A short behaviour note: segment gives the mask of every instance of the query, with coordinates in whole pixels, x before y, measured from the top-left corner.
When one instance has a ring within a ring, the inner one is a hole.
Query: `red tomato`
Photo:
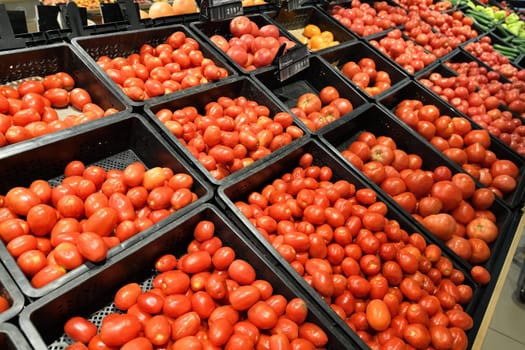
[[[133,282],[125,285],[120,288],[115,295],[114,300],[115,305],[118,309],[123,310],[127,310],[136,303],[138,296],[143,292],[139,284]]]
[[[77,247],[74,243],[70,242],[60,242],[55,248],[52,252],[56,263],[62,266],[68,270],[71,270],[79,266],[83,263],[83,257],[80,253]]]
[[[97,326],[85,318],[80,316],[74,316],[66,321],[64,325],[64,332],[72,339],[86,344],[96,335],[97,331]]]
[[[299,336],[309,341],[317,347],[321,347],[325,346],[328,342],[328,337],[326,333],[317,325],[310,322],[305,322],[299,326]]]
[[[28,276],[32,276],[44,268],[47,264],[47,259],[45,254],[41,251],[36,249],[32,249],[24,252],[19,255],[17,259],[17,263],[21,270]]]
[[[86,259],[93,262],[99,262],[105,259],[107,254],[108,249],[104,241],[101,236],[96,233],[87,231],[79,234],[76,240],[76,244],[79,251],[82,256]]]
[[[180,316],[174,320],[171,325],[172,329],[171,336],[172,340],[177,340],[189,336],[195,335],[199,329],[201,321],[199,315],[195,312],[191,311]]]
[[[6,206],[12,210],[16,213],[20,215],[26,216],[29,210],[34,206],[41,202],[39,197],[34,193],[27,188],[21,187],[14,187],[8,191],[4,198]]]
[[[267,303],[262,301],[258,301],[252,306],[248,310],[247,316],[249,321],[251,322],[260,329],[270,329],[274,327],[277,322],[278,318],[277,314],[271,306]]]
[[[366,315],[368,323],[374,330],[378,331],[382,331],[386,329],[390,326],[391,316],[388,308],[386,304],[382,300],[378,299],[374,299],[369,301],[366,308]]]
[[[256,275],[254,268],[246,261],[239,259],[237,259],[232,262],[228,268],[228,273],[230,277],[237,282],[242,285],[247,285],[252,283],[255,281]]]
[[[144,326],[144,335],[153,345],[160,346],[167,344],[170,339],[171,334],[171,330],[170,319],[164,315],[160,314],[156,315],[145,321]]]
[[[66,274],[66,270],[63,267],[56,264],[48,264],[34,274],[31,280],[31,283],[34,288],[40,288],[62,276]],[[25,255],[23,254],[19,257],[19,260]]]
[[[121,346],[133,339],[139,336],[139,334],[142,328],[140,321],[136,316],[129,314],[122,314],[114,313],[104,317],[101,324],[99,333],[101,339],[106,345],[116,347]]]
[[[84,223],[83,227],[84,231],[93,232],[100,236],[107,236],[111,234],[116,227],[118,222],[118,215],[117,211],[113,208],[109,207],[104,207],[95,211]]]

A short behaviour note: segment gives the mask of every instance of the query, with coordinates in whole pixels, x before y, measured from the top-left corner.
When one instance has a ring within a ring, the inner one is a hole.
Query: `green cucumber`
[[[495,48],[494,49],[494,50],[503,56],[504,56],[511,60],[515,60],[518,56],[518,54],[509,52],[507,51],[502,50]]]
[[[500,45],[498,44],[493,44],[494,49],[498,49],[498,51],[503,52],[507,52],[513,54],[519,54],[520,52],[521,51],[517,49],[512,47]]]

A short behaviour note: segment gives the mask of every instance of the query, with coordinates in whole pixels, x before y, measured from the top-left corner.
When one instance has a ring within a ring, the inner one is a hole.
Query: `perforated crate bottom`
[[[102,167],[106,171],[114,169],[119,170],[123,170],[129,165],[135,162],[139,162],[143,163],[139,157],[131,150],[126,150],[103,159],[97,161],[91,164],[86,164],[86,167],[90,165],[98,166]],[[48,181],[51,186],[54,187],[58,186],[64,180],[64,174],[56,177],[49,180]]]
[[[112,302],[89,316],[88,320],[95,324],[99,330],[103,319],[108,315],[115,312],[122,313],[122,311],[116,308],[114,303]],[[75,342],[64,333],[61,336],[48,346],[48,350],[62,350],[71,344]],[[152,270],[152,276],[140,283],[143,292],[147,291],[152,289],[153,280],[156,274],[156,270]]]
[[[273,93],[290,108],[296,106],[298,100],[301,95],[307,92],[311,92],[318,93],[317,89],[311,84],[305,80],[301,80],[296,82],[282,86],[273,90]]]

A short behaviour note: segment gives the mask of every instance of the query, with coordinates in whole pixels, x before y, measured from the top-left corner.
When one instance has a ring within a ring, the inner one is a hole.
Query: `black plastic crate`
[[[2,157],[0,164],[0,173],[3,180],[0,186],[0,193],[5,193],[14,186],[28,187],[33,180],[42,179],[55,186],[61,182],[65,166],[72,160],[79,160],[88,165],[98,165],[106,169],[123,169],[132,162],[140,161],[148,168],[159,166],[171,168],[175,174],[181,172],[191,174],[194,180],[192,190],[199,198],[194,202],[170,215],[166,221],[180,217],[193,208],[209,200],[213,194],[210,187],[167,143],[142,116],[127,114],[118,119],[102,119],[94,123],[92,128],[85,127],[65,137],[43,145],[33,144],[22,152]],[[38,298],[95,267],[93,263],[86,263],[70,271],[63,276],[40,288],[34,288],[7,250],[5,244],[0,244],[0,258],[10,272],[23,294],[30,298]],[[163,225],[162,221],[123,242],[108,252],[108,258],[123,250],[159,229]]]
[[[217,47],[209,38],[216,34],[221,35],[228,41],[232,36],[229,29],[230,20],[223,20],[221,21],[206,22],[204,21],[194,22],[190,24],[190,28],[196,31],[204,41],[216,49],[221,55],[225,59],[242,73],[249,74],[250,72],[242,67],[231,59],[228,55]],[[256,23],[259,28],[266,25],[275,23],[268,17],[258,13],[246,14],[249,19]],[[296,45],[301,45],[299,41],[291,34],[279,27],[280,36],[283,36],[296,43]],[[273,61],[270,65],[256,69],[256,71],[270,67],[275,67],[277,62]]]
[[[491,46],[494,46],[494,44],[503,46],[504,47],[511,49],[519,49],[515,47],[510,43],[506,42],[496,35],[494,35],[492,30],[481,34],[479,37],[474,40],[464,44],[462,46],[463,49],[468,52],[472,55],[472,52],[468,50],[468,45],[474,42],[479,42],[482,40],[487,40],[482,38],[486,38],[490,39],[490,42]],[[503,55],[509,59],[509,63],[513,64],[513,59],[514,60],[518,59],[520,55],[518,52],[515,56],[516,57],[511,57]],[[494,51],[498,52],[497,50]]]
[[[10,307],[5,311],[0,313],[0,323],[8,321],[13,319],[17,316],[24,306],[25,302],[24,297],[4,266],[0,263],[0,295],[4,297],[9,303]]]
[[[341,70],[345,63],[352,61],[357,62],[363,58],[372,58],[376,64],[376,71],[384,71],[389,74],[392,87],[374,96],[368,96],[375,98],[379,98],[385,94],[398,84],[408,79],[408,75],[396,65],[393,64],[390,60],[386,59],[376,51],[376,49],[361,42],[356,42],[343,46],[334,48],[320,54],[320,56],[337,69],[347,80],[351,81],[352,80],[342,74]]]
[[[475,56],[464,48],[464,46],[468,45],[468,42],[467,44],[460,47],[460,49],[455,52],[455,54],[449,57],[445,60],[443,60],[443,64],[447,65],[447,62],[452,62],[456,63],[460,62],[475,62],[481,67],[483,67],[490,71],[491,71],[495,70],[490,66],[482,61],[482,60]],[[503,76],[502,79],[506,79]]]
[[[297,38],[299,41],[305,43],[301,39],[302,37],[304,41],[303,30],[307,24],[312,24],[318,26],[322,32],[325,31],[329,31],[333,33],[334,40],[339,42],[338,46],[345,43],[357,40],[357,38],[353,35],[341,24],[316,7],[309,6],[290,11],[286,11],[284,8],[279,11],[268,12],[264,13]],[[320,53],[326,51],[328,48],[316,50],[310,49],[311,51]]]
[[[26,339],[23,335],[19,328],[12,324],[3,321],[0,325],[0,348],[7,350],[30,350],[32,349]]]
[[[62,71],[69,73],[75,79],[75,87],[83,88],[89,92],[93,102],[97,104],[104,109],[114,108],[120,111],[128,111],[129,107],[118,98],[117,93],[103,83],[101,78],[97,72],[91,69],[89,65],[85,63],[83,59],[71,45],[62,43],[46,46],[1,52],[0,57],[2,64],[0,67],[0,84],[15,84],[20,81],[29,78],[39,78]],[[44,142],[60,135],[64,136],[68,129],[38,137],[38,142]],[[15,144],[0,148],[0,153],[14,147]],[[81,114],[79,110],[74,114]],[[55,110],[60,112],[60,108]],[[21,142],[24,144],[28,142]]]
[[[80,315],[86,317],[96,324],[100,324],[104,316],[116,310],[113,301],[114,294],[121,286],[131,282],[140,283],[144,291],[150,288],[152,278],[155,274],[154,265],[156,259],[164,254],[169,253],[179,257],[186,253],[188,244],[193,240],[193,228],[202,220],[212,221],[215,226],[215,235],[223,241],[224,245],[235,249],[236,257],[250,262],[257,272],[257,278],[271,282],[274,294],[281,294],[288,300],[299,296],[307,302],[309,310],[307,320],[317,324],[324,329],[329,338],[327,348],[339,349],[348,348],[363,348],[347,336],[340,325],[326,310],[310,300],[309,296],[272,255],[268,255],[259,244],[250,241],[244,232],[231,223],[221,211],[212,205],[207,204],[162,228],[125,252],[113,257],[104,268],[95,269],[81,278],[56,290],[26,307],[20,317],[20,326],[30,341],[32,346],[38,349],[46,348],[55,350],[65,348],[67,339],[63,332],[63,325],[69,317]]]
[[[332,170],[332,181],[346,180],[355,185],[356,189],[370,188],[372,184],[360,174],[354,171],[331,150],[318,141],[314,140],[305,140],[287,153],[275,158],[259,167],[237,181],[228,182],[219,188],[218,194],[220,199],[219,206],[223,206],[227,212],[238,225],[245,226],[250,233],[251,237],[267,247],[267,250],[282,261],[301,283],[305,285],[312,299],[321,305],[328,306],[317,292],[307,284],[291,266],[273,247],[235,205],[237,201],[247,201],[248,195],[254,191],[261,192],[266,185],[272,184],[274,180],[279,179],[286,173],[291,173],[298,164],[299,160],[303,154],[308,153],[312,154],[314,160],[313,165],[320,166],[329,166]],[[382,194],[378,191],[377,200],[386,203],[388,207],[387,219],[397,220],[402,228],[411,233],[421,231],[414,221],[406,216]],[[474,313],[477,306],[477,301],[482,294],[484,289],[475,283],[464,268],[464,264],[453,255],[448,255],[444,248],[444,255],[450,258],[457,269],[464,271],[465,283],[472,287],[474,294],[473,298],[469,304],[465,306],[466,312]],[[467,334],[472,342],[481,322],[480,318],[476,320],[476,324]],[[356,337],[355,333],[348,327],[346,332],[352,337]],[[428,244],[433,242],[427,239]]]
[[[351,26],[347,27],[346,24],[334,18],[334,10],[338,8],[348,9],[352,7],[352,1],[347,1],[333,2],[327,1],[326,4],[320,4],[319,6],[323,9],[333,18],[344,26],[353,33],[358,36],[364,38],[369,38],[373,36],[381,35],[385,34],[394,27],[385,28],[376,32],[365,35],[361,35],[352,30]],[[393,0],[385,0],[388,6],[392,7],[399,11],[399,13],[406,15],[407,13],[406,9],[405,9]],[[376,1],[372,0],[363,0],[359,2],[362,4],[366,4],[374,8]],[[403,25],[402,24],[397,26],[399,27]]]
[[[184,144],[164,126],[162,122],[157,118],[156,113],[162,109],[166,108],[172,111],[183,108],[187,106],[195,106],[201,115],[205,115],[205,107],[209,102],[214,101],[223,96],[234,99],[241,96],[245,97],[269,108],[271,118],[280,111],[289,112],[285,106],[272,96],[265,91],[263,87],[258,84],[248,77],[239,76],[216,84],[209,89],[197,92],[176,98],[168,98],[168,96],[157,103],[148,103],[145,107],[145,111],[147,115],[158,127],[167,138],[193,165],[193,167],[199,169],[201,173],[205,175],[208,181],[214,185],[218,185],[224,182],[224,179],[218,179],[200,163],[198,159],[194,157]],[[225,178],[235,178],[249,169],[251,165],[229,175]],[[309,135],[305,128],[303,128],[297,118],[291,114],[294,119],[294,124],[303,130],[304,135]],[[289,146],[285,146],[276,150],[272,153],[281,152]],[[269,155],[255,162],[264,162]]]
[[[388,136],[393,138],[398,148],[409,154],[417,154],[423,159],[422,169],[431,171],[440,166],[447,166],[454,174],[463,172],[460,167],[424,141],[422,137],[388,112],[377,106],[373,105],[362,111],[351,120],[335,123],[322,133],[321,138],[337,154],[347,149],[350,144],[364,131],[372,132],[377,136]],[[497,276],[500,270],[491,268],[502,258],[503,253],[507,251],[513,238],[514,232],[510,231],[513,215],[501,199],[497,198],[492,206],[487,209],[494,213],[499,233],[498,238],[489,245],[492,253],[490,258],[483,265]],[[420,226],[428,237],[442,246],[444,250],[448,250],[444,242],[432,236],[424,226]],[[458,261],[469,270],[473,265],[457,256]],[[379,193],[384,191],[378,186],[374,186]],[[411,215],[407,211],[401,208],[406,215]],[[452,251],[448,251],[452,255],[456,255]],[[339,157],[346,161],[342,155]]]
[[[143,44],[149,44],[153,46],[164,43],[171,34],[177,31],[181,31],[188,37],[195,39],[199,44],[199,48],[205,57],[213,59],[217,66],[225,68],[228,72],[229,76],[236,75],[235,70],[208,45],[203,42],[192,32],[186,26],[180,25],[173,25],[164,27],[133,30],[116,33],[77,37],[72,40],[72,44],[79,49],[79,51],[92,68],[96,70],[106,84],[114,89],[122,101],[136,109],[141,109],[144,105],[145,101],[135,101],[126,96],[123,92],[96,63],[96,60],[102,56],[106,56],[113,58],[120,56],[126,57],[133,53],[139,53],[140,49]],[[200,90],[213,83],[202,84],[192,88],[176,91],[168,96],[175,96],[186,93],[189,90]],[[151,98],[147,101],[155,101],[163,96]]]
[[[289,108],[295,107],[298,99],[302,94],[309,92],[318,94],[325,86],[334,86],[339,92],[340,96],[348,99],[353,104],[353,111],[346,115],[352,115],[356,109],[368,102],[347,80],[340,76],[332,66],[318,56],[313,55],[309,59],[309,66],[302,71],[283,81],[278,80],[278,73],[277,69],[269,69],[252,74],[254,79],[260,82],[267,90],[267,91],[275,96]],[[305,125],[304,128],[310,130],[312,134],[316,134],[319,130],[312,130]]]
[[[466,116],[456,110],[453,106],[446,102],[437,95],[415,82],[409,82],[399,87],[386,97],[382,98],[379,102],[389,110],[393,112],[398,104],[405,99],[416,99],[421,101],[425,104],[434,104],[440,111],[440,115],[447,115],[453,117],[463,117],[470,121],[473,130],[483,129],[478,124],[472,121]],[[491,139],[490,150],[500,159],[505,159],[513,161],[519,167],[519,174],[516,180],[517,184],[516,188],[512,193],[505,195],[504,200],[511,208],[515,208],[523,202],[523,192],[525,184],[525,160],[489,132]]]
[[[438,57],[427,50],[422,46],[418,44],[413,40],[405,35],[406,34],[401,34],[401,39],[407,43],[413,43],[414,46],[421,47],[426,55],[432,55],[434,59],[426,65],[425,65],[423,61],[423,67],[417,70],[413,67],[414,71],[413,73],[406,68],[400,63],[399,63],[398,59],[403,54],[401,54],[396,57],[392,57],[380,44],[381,40],[386,38],[389,33],[384,34],[380,32],[380,34],[372,36],[367,39],[367,42],[371,45],[388,59],[390,60],[410,76],[413,76],[429,70],[439,64],[440,60]]]

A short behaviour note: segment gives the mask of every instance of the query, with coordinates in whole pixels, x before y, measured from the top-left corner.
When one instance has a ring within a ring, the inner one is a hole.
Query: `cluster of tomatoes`
[[[472,54],[486,64],[506,78],[512,81],[515,80],[520,80],[525,81],[525,71],[517,68],[510,63],[509,58],[496,51],[492,45],[492,40],[490,36],[484,36],[477,41],[471,42],[464,46],[466,51]]]
[[[85,166],[82,162],[74,160],[67,164],[64,171],[65,177],[59,185],[52,187],[49,182],[41,179],[34,180],[29,187],[13,187],[2,198],[0,210],[0,236],[8,251],[16,260],[20,268],[35,288],[40,288],[87,261],[100,262],[106,258],[108,250],[149,227],[197,199],[197,195],[191,191],[193,179],[190,175],[183,173],[174,174],[171,169],[159,167],[147,169],[139,162],[132,163],[123,170],[112,169],[107,171],[98,165]]]
[[[314,131],[319,129],[347,114],[353,111],[353,106],[350,100],[344,97],[341,97],[338,90],[333,86],[325,86],[319,93],[313,92],[305,92],[296,100],[296,106],[291,108],[291,112],[295,114],[310,130]]]
[[[385,1],[373,2],[373,5],[366,2],[361,3],[359,0],[353,0],[348,8],[341,5],[336,5],[331,8],[331,15],[342,24],[358,35],[365,37],[404,24],[407,20],[407,14],[405,10],[399,7],[390,5]]]
[[[512,112],[499,108],[502,104],[517,111],[520,110],[525,111],[525,100],[520,98],[520,91],[509,83],[503,83],[499,81],[499,73],[492,71],[488,71],[474,62],[469,63],[463,62],[448,62],[447,65],[458,72],[458,76],[445,77],[435,71],[427,77],[419,80],[425,85],[460,111],[469,116],[472,120],[508,145],[522,155],[525,155],[525,127],[520,119],[513,116]]]
[[[231,38],[227,39],[222,34],[214,34],[209,38],[216,46],[236,63],[245,70],[250,71],[272,64],[281,46],[285,44],[285,49],[295,46],[295,42],[286,37],[281,35],[277,26],[272,24],[267,24],[260,27],[247,16],[237,16],[230,21],[229,28]]]
[[[171,93],[184,89],[219,80],[228,76],[228,72],[225,68],[217,66],[213,60],[204,56],[197,41],[181,31],[176,31],[169,36],[165,42],[154,47],[149,44],[142,44],[139,53],[133,53],[125,57],[120,56],[114,57],[102,56],[97,59],[97,63],[105,72],[123,91],[129,98],[135,101],[142,101],[149,98]]]
[[[430,24],[424,22],[417,12],[413,11],[409,12],[409,19],[404,26],[404,34],[413,40],[418,44],[422,46],[428,51],[434,54],[438,57],[442,57],[449,53],[454,49],[460,45],[461,41],[457,37],[449,38],[439,31],[435,32]]]
[[[477,31],[472,28],[473,22],[473,18],[464,15],[462,11],[442,11],[422,2],[415,4],[416,6],[410,8],[410,12],[416,12],[424,21],[432,26],[441,33],[447,37],[449,43],[456,46],[463,42],[477,37],[478,35]],[[446,1],[441,2],[445,3]]]
[[[355,61],[346,61],[341,68],[341,73],[350,79],[361,89],[371,96],[375,96],[385,91],[391,87],[392,82],[389,73],[385,71],[377,70],[376,63],[372,58],[365,57],[361,59],[356,63]]]
[[[519,69],[511,64],[508,58],[495,51],[491,43],[490,37],[486,36],[476,42],[472,42],[466,45],[465,49],[496,71],[511,82],[509,85],[505,84],[501,85],[503,90],[511,90],[512,94],[508,98],[505,95],[505,100],[500,102],[508,106],[509,109],[524,116],[525,116],[525,69]]]
[[[304,131],[294,124],[292,114],[285,112],[279,112],[272,116],[269,108],[243,96],[232,98],[223,96],[214,101],[207,103],[204,108],[204,114],[200,114],[196,107],[189,106],[173,111],[166,108],[157,111],[156,115],[159,119],[178,140],[184,144],[190,152],[210,173],[215,179],[222,179],[264,157],[304,135]]]
[[[417,349],[426,349],[430,346],[441,349],[467,349],[467,338],[465,332],[473,326],[473,319],[462,309],[472,298],[472,287],[464,283],[465,274],[453,266],[452,261],[443,255],[440,246],[428,243],[420,233],[409,233],[400,226],[399,222],[387,218],[388,208],[386,204],[377,200],[376,192],[367,188],[356,189],[355,185],[345,180],[332,180],[332,169],[327,166],[316,166],[312,154],[304,153],[299,161],[299,165],[267,185],[259,192],[252,192],[245,201],[235,202],[239,209],[271,244],[370,347],[401,348],[408,344]]]
[[[482,91],[481,99],[484,99],[485,97],[494,96],[498,98],[500,103],[507,107],[510,110],[519,114],[525,114],[525,70],[518,71],[513,69],[514,81],[509,83],[499,81],[499,73],[487,70],[485,67],[480,67],[477,62],[447,62],[446,65],[454,70],[460,75],[466,75],[475,85],[477,92]],[[471,93],[476,91],[468,91]]]
[[[499,232],[496,223],[496,217],[490,209],[495,199],[495,194],[488,188],[476,188],[475,182],[471,176],[465,173],[453,174],[447,166],[439,166],[434,169],[423,169],[423,160],[419,155],[408,153],[397,147],[395,140],[390,137],[363,131],[341,154],[378,185],[400,205],[464,260],[474,264],[485,263],[489,258],[491,253],[490,246],[497,238]],[[498,159],[493,167],[501,167],[508,162]]]
[[[71,75],[65,72],[58,72],[46,76],[41,79],[28,79],[21,82],[16,86],[8,85],[0,85],[0,147],[19,142],[94,120],[118,112],[113,108],[104,110],[97,104],[92,102],[91,96],[85,89],[75,86],[75,82]],[[59,117],[59,110],[69,108],[71,113],[64,117]]]
[[[395,113],[402,121],[415,130],[446,156],[459,165],[468,173],[482,184],[492,190],[500,197],[513,192],[516,187],[519,170],[516,164],[509,160],[498,159],[495,153],[490,150],[491,140],[489,132],[483,129],[473,129],[470,121],[463,117],[451,117],[447,115],[441,115],[439,109],[433,105],[424,105],[420,100],[403,100],[395,109]]]
[[[435,54],[427,52],[421,45],[416,44],[412,41],[404,38],[400,29],[394,29],[385,36],[380,39],[369,40],[369,43],[388,56],[405,69],[408,73],[413,74],[416,72],[433,63],[437,58]]]
[[[167,349],[178,350],[220,348],[238,350],[261,348],[270,349],[314,349],[324,347],[328,341],[327,335],[321,327],[307,320],[308,307],[305,301],[299,298],[288,300],[282,295],[275,293],[269,281],[258,279],[254,267],[248,262],[237,257],[233,249],[225,245],[215,233],[215,224],[210,221],[201,221],[194,227],[194,240],[189,244],[187,253],[179,258],[171,254],[161,255],[154,264],[158,273],[153,277],[152,288],[143,291],[139,284],[132,282],[121,287],[114,296],[115,307],[119,310],[103,317],[99,331],[96,325],[81,316],[71,317],[64,325],[65,333],[75,341],[68,349],[96,348],[118,347],[123,350],[140,349]]]

